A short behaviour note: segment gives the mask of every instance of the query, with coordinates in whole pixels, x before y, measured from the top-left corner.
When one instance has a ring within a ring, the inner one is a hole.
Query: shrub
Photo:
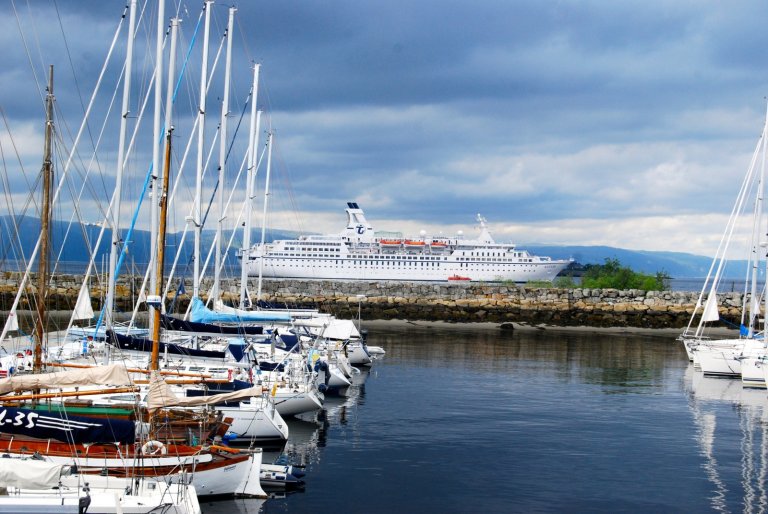
[[[638,289],[649,291],[658,291],[668,289],[668,276],[662,272],[657,272],[655,276],[637,272],[621,265],[618,259],[607,258],[604,265],[588,265],[581,279],[581,287],[589,288]]]

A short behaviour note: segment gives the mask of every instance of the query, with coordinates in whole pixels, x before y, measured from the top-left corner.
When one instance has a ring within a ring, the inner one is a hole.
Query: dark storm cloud
[[[632,229],[654,218],[723,213],[730,209],[732,184],[741,178],[762,122],[767,85],[764,53],[768,36],[762,26],[768,6],[756,1],[726,4],[679,1],[640,2],[568,1],[427,1],[412,2],[294,1],[239,3],[234,36],[233,124],[250,85],[250,61],[262,62],[261,104],[277,132],[276,172],[291,177],[275,181],[276,208],[289,181],[296,208],[320,224],[321,213],[337,215],[347,200],[366,199],[378,217],[435,226],[464,223],[481,210],[488,218],[524,231],[521,237],[537,238],[540,223],[563,228],[562,232],[546,232],[548,239],[588,243],[570,222],[610,219],[623,226],[614,245],[667,248],[678,235],[660,234],[657,241],[631,239]],[[0,33],[5,52],[0,77],[3,109],[18,123],[40,118],[41,102],[19,34],[24,33],[39,81],[48,62],[56,62],[60,104],[74,127],[91,90],[124,7],[124,1],[14,2]],[[177,107],[179,119],[187,119],[194,110],[199,68],[199,35]],[[202,2],[167,2],[166,13],[179,12],[183,20],[180,56],[190,41]],[[143,22],[136,43],[137,63],[153,61],[154,27]],[[211,38],[214,52],[226,24],[228,4],[216,3]],[[209,128],[217,123],[222,80],[216,78],[209,99]],[[114,168],[115,124],[105,135],[103,167]],[[147,66],[137,64],[135,103],[148,86]],[[118,75],[113,69],[105,79],[106,90],[114,89]],[[156,3],[150,2],[143,16],[154,23]],[[674,230],[703,230],[679,220]],[[151,152],[144,141],[139,151],[145,160]],[[114,56],[118,64],[125,52],[121,43]],[[185,124],[179,121],[180,145]]]

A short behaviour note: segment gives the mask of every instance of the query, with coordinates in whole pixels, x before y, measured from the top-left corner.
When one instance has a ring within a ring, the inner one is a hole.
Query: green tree
[[[629,268],[621,265],[618,259],[607,258],[604,265],[587,265],[580,284],[585,288],[639,289],[647,291],[668,289],[668,276],[662,272],[658,272],[654,275],[635,272]]]

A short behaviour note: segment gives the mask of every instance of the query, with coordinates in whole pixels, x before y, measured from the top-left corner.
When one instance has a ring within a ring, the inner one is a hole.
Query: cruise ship
[[[293,240],[278,240],[262,245],[256,245],[243,253],[245,266],[250,277],[261,275],[266,278],[327,279],[336,280],[441,281],[525,282],[553,280],[571,261],[533,255],[510,244],[496,243],[489,232],[485,219],[479,215],[480,233],[477,239],[465,239],[460,231],[456,237],[430,237],[423,233],[417,238],[405,238],[400,234],[375,232],[357,203],[349,202],[346,209],[347,225],[341,233],[330,235],[306,235]]]

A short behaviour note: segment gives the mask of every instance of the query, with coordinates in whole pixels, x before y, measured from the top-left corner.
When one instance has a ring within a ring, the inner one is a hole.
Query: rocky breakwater
[[[639,290],[528,288],[524,286],[465,283],[430,283],[313,281],[279,280],[266,282],[264,288],[264,299],[273,302],[298,307],[315,307],[342,317],[356,318],[359,312],[364,319],[440,320],[458,322],[485,322],[539,324],[563,326],[666,328],[682,328],[688,324],[697,301],[698,292],[645,291]],[[721,317],[726,321],[737,325],[740,317],[742,300],[738,293],[724,293],[717,296]]]
[[[56,275],[50,282],[48,288],[46,306],[49,310],[65,311],[74,309],[83,281],[83,276],[75,275]],[[115,300],[116,310],[131,311],[138,296],[142,281],[142,277],[127,277],[121,277],[116,285]],[[7,311],[11,309],[24,273],[18,272],[1,272],[0,277],[0,310]],[[26,283],[25,289],[19,300],[18,310],[34,310],[37,291],[37,273],[32,273]],[[94,310],[100,308],[103,299],[107,293],[107,280],[99,277],[92,277],[89,283],[89,292]]]
[[[639,290],[530,288],[520,285],[491,284],[459,282],[437,283],[373,281],[268,280],[263,283],[262,299],[280,305],[318,309],[344,318],[385,319],[398,319],[432,321],[544,324],[562,326],[665,328],[682,328],[688,324],[698,298],[698,292],[645,291]],[[82,282],[82,276],[60,276],[53,280],[47,300],[48,309],[73,310]],[[116,287],[116,311],[131,312],[139,296],[141,277],[121,277]],[[737,327],[740,319],[742,299],[739,293],[718,294],[719,312],[723,320]],[[21,279],[21,273],[7,272],[0,275],[0,311],[10,310]],[[221,286],[224,302],[237,305],[240,284],[238,279],[224,279]],[[106,283],[93,278],[89,290],[94,310],[99,309],[106,294]],[[34,308],[33,298],[36,280],[32,277],[21,300],[18,310],[30,310]],[[184,311],[190,299],[189,294],[182,294],[175,302],[176,312]],[[211,282],[209,278],[200,285],[203,292],[211,289]],[[186,292],[192,290],[191,279],[184,278]],[[248,289],[253,293],[257,288],[253,278]]]

